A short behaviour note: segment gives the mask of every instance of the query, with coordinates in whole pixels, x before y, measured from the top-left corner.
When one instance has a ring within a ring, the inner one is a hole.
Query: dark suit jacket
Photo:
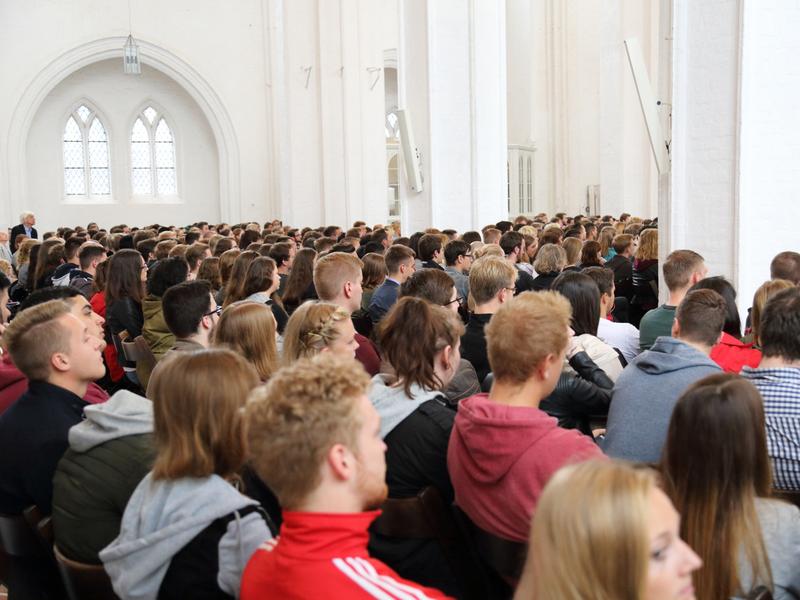
[[[387,279],[374,292],[368,308],[368,313],[373,323],[379,322],[396,302],[400,288],[399,284],[391,280]]]
[[[23,224],[18,224],[11,229],[9,242],[12,253],[16,251],[16,247],[15,242],[16,236],[22,234],[26,234],[25,228]],[[38,239],[38,233],[35,228],[31,228],[31,237],[34,239]]]

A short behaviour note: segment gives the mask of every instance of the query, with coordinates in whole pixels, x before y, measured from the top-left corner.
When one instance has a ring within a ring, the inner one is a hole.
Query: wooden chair
[[[746,600],[773,600],[773,596],[769,590],[764,586],[759,586],[753,590],[747,595]]]
[[[416,497],[404,499],[387,499],[382,506],[382,515],[373,523],[371,530],[383,536],[404,539],[414,539],[437,540],[454,575],[464,588],[462,598],[469,600],[483,600],[488,597],[483,591],[486,585],[480,580],[479,566],[466,550],[465,542],[437,489],[433,487],[426,487]]]
[[[508,597],[510,597],[520,578],[527,554],[527,544],[501,538],[489,533],[475,525],[467,515],[457,506],[453,504],[453,511],[457,522],[489,571],[508,586]]]
[[[69,600],[119,600],[114,591],[109,577],[102,565],[93,565],[81,563],[68,559],[59,551],[57,547],[53,546],[55,556],[62,579],[66,588]]]

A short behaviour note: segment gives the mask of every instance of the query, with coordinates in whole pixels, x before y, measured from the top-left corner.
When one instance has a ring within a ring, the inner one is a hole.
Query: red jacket
[[[124,375],[124,371],[118,361],[117,352],[109,334],[106,339],[107,344],[103,352],[109,370],[109,374],[113,382],[117,382],[121,380]],[[102,317],[106,320],[106,311],[105,292],[97,292],[91,298],[90,303],[94,312]],[[107,323],[104,327],[108,328]]]
[[[753,368],[757,368],[761,360],[762,355],[760,351],[754,348],[752,344],[745,344],[729,334],[723,333],[722,338],[719,343],[712,347],[710,358],[720,366],[724,371],[738,374],[745,365]]]
[[[265,599],[298,600],[325,598],[340,600],[378,598],[389,600],[412,598],[418,600],[448,598],[439,591],[423,587],[402,578],[380,561],[370,558],[367,551],[368,528],[380,511],[344,514],[308,513],[284,511],[280,538],[266,542],[253,554],[242,575],[240,600],[261,600]]]
[[[552,475],[564,465],[604,455],[591,438],[574,430],[562,429],[557,426],[557,420],[537,408],[504,405],[490,400],[487,394],[477,394],[460,402],[448,445],[448,468],[455,493],[455,502],[470,518],[480,528],[502,538],[523,542],[528,540],[532,515],[542,491]]]
[[[28,380],[24,375],[13,363],[9,354],[5,352],[0,360],[0,415],[23,394],[28,388]],[[83,399],[87,403],[96,404],[104,402],[108,399],[108,394],[96,384],[91,382]]]
[[[360,344],[355,353],[355,357],[364,367],[368,374],[372,377],[380,372],[381,363],[381,359],[373,342],[368,338],[356,332],[355,339]]]

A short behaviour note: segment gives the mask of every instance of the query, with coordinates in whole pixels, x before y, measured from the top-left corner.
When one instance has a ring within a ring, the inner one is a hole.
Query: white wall
[[[658,179],[637,97],[625,55],[623,40],[628,37],[639,37],[654,89],[659,86],[658,33],[660,0],[608,0],[602,3],[590,0],[507,0],[508,67],[508,138],[510,144],[536,145],[535,212],[565,210],[571,213],[583,211],[587,185],[601,185],[600,212],[618,214],[625,211],[644,216],[655,216],[658,194]]]
[[[367,0],[239,0],[233,5],[210,0],[139,0],[132,4],[132,30],[141,48],[143,64],[156,68],[181,85],[206,117],[218,150],[218,216],[226,220],[282,218],[296,223],[315,225],[323,221],[344,224],[357,218],[381,221],[387,212],[382,80],[370,91],[372,77],[366,69],[383,67],[384,32],[388,26],[380,4]],[[35,115],[47,95],[67,76],[93,62],[115,57],[121,70],[122,45],[129,31],[127,1],[74,0],[70,2],[34,1],[0,3],[0,94],[0,223],[16,223],[18,213],[32,205],[48,207],[60,198],[33,196],[31,166],[25,147]],[[94,211],[76,210],[75,221],[91,221]],[[312,66],[312,78],[307,89],[302,67]],[[153,220],[144,213],[138,222]],[[188,220],[212,217],[196,214]]]
[[[77,213],[91,213],[93,220],[102,223],[140,223],[145,216],[152,222],[183,223],[195,221],[198,215],[209,221],[219,221],[219,168],[216,144],[208,122],[196,102],[177,83],[154,69],[144,66],[140,77],[124,76],[119,60],[106,60],[80,69],[59,83],[47,96],[34,117],[27,141],[26,154],[29,200],[27,206],[39,216],[38,223],[43,230],[54,229],[61,224],[85,224],[85,220],[75,220]],[[83,101],[87,101],[98,110],[108,135],[112,181],[112,193],[108,204],[87,205],[63,197],[62,138],[66,115]],[[147,103],[152,103],[166,114],[175,138],[179,204],[155,204],[144,206],[131,198],[130,173],[130,129],[136,113]]]

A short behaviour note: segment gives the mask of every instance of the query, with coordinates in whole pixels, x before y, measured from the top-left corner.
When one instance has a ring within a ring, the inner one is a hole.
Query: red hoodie
[[[440,592],[403,579],[383,563],[370,557],[367,552],[368,528],[381,511],[347,514],[308,513],[284,511],[279,540],[269,540],[254,553],[247,565],[242,576],[240,595],[241,600],[279,599],[284,600],[304,600],[314,598],[329,598],[339,600],[379,598],[385,600],[413,599],[420,600],[448,598]]]
[[[460,402],[448,446],[448,468],[455,493],[455,501],[478,527],[502,538],[523,542],[528,540],[531,518],[541,492],[552,475],[563,465],[604,455],[592,439],[574,430],[558,428],[556,420],[537,408],[504,405],[490,400],[487,394],[478,394]]]
[[[0,415],[23,394],[28,388],[28,380],[22,373],[13,363],[9,354],[5,352],[0,360]],[[92,383],[88,386],[84,401],[92,404],[96,404],[104,402],[108,399],[108,394],[96,384]]]

